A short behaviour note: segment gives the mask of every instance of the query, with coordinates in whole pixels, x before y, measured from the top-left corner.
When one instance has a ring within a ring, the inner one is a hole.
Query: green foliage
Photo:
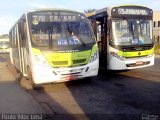
[[[0,35],[0,39],[9,39],[9,35],[7,34],[2,34],[4,35]]]
[[[95,11],[97,9],[91,8],[83,11],[85,12],[83,13],[89,13]]]

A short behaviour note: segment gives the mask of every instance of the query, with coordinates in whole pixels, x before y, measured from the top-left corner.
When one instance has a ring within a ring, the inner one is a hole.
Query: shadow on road
[[[64,83],[43,85],[42,89],[38,90],[27,90],[27,92],[31,94],[35,99],[37,101],[42,105],[49,115],[52,115],[53,120],[112,120],[127,120],[125,119],[134,120],[143,119],[143,117],[149,117],[145,115],[149,115],[155,117],[160,117],[159,112],[160,114],[160,93],[159,95],[160,87],[159,76],[156,76],[157,81],[153,81],[151,77],[146,75],[152,74],[152,69],[143,70],[145,69],[126,71],[117,71],[116,73],[112,71],[106,71],[102,69],[100,72],[99,76],[95,77],[90,81],[86,81],[82,80],[68,82]]]
[[[156,117],[160,112],[160,95],[158,91],[160,91],[160,83],[143,79],[132,77],[130,77],[120,73],[115,73],[111,74],[107,72],[105,76],[100,76],[93,78],[90,82],[82,80],[63,83],[57,84],[51,84],[44,86],[44,88],[36,92],[36,96],[31,90],[31,92],[35,98],[42,102],[46,102],[54,112],[55,118],[57,115],[57,119],[66,119],[66,115],[68,119],[82,120],[80,119],[99,120],[105,120],[107,119],[112,120],[116,119],[117,120],[122,120],[128,119],[132,120],[142,119],[146,115],[153,115]],[[131,71],[126,71],[129,72]]]

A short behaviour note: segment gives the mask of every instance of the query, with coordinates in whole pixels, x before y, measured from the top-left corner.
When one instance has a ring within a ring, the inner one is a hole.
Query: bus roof
[[[26,11],[25,13],[35,12],[46,11],[63,11],[74,12],[78,12],[78,11],[69,9],[59,8],[37,8],[39,9],[34,9]],[[80,13],[81,12],[79,12],[79,13]]]

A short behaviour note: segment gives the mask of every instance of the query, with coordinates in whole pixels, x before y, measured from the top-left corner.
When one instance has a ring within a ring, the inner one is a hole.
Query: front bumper
[[[139,68],[146,67],[154,65],[154,55],[150,57],[144,57],[138,58],[134,57],[136,58],[130,58],[123,61],[118,59],[115,57],[110,57],[111,59],[109,61],[108,65],[108,69],[113,70],[121,70],[134,69]]]
[[[39,65],[37,65],[37,64],[33,66],[32,71],[33,82],[36,84],[52,83],[57,82],[61,82],[73,80],[82,79],[88,77],[97,76],[98,74],[99,65],[99,61],[98,59],[86,65],[74,67],[58,68],[47,67]]]

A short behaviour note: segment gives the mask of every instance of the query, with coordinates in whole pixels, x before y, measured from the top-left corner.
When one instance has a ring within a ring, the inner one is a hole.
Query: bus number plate
[[[143,61],[138,61],[137,60],[136,65],[142,65],[143,63]]]
[[[75,80],[79,78],[76,76],[67,76],[66,79],[69,80]]]

